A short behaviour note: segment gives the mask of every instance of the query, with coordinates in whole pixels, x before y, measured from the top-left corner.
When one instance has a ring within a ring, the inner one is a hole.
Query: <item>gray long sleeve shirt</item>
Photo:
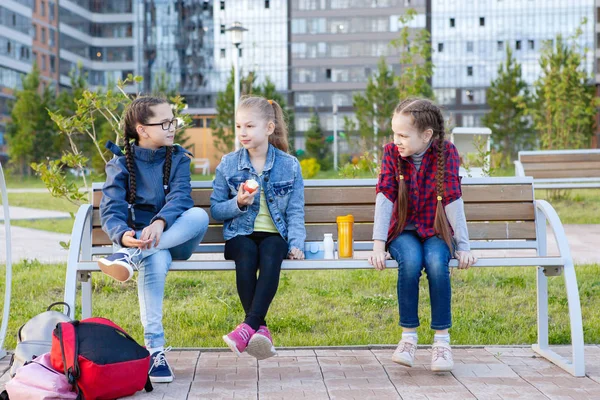
[[[444,207],[449,222],[454,232],[454,237],[458,251],[470,251],[469,239],[463,200],[460,198]],[[376,195],[376,203],[374,219],[373,240],[387,241],[389,228],[394,210],[393,204],[382,192]],[[429,146],[421,153],[411,156],[415,167],[419,171],[423,157]],[[407,230],[415,229],[414,224],[409,224],[404,228]]]

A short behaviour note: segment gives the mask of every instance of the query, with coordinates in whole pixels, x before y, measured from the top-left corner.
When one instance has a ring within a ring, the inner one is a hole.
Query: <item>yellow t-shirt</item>
[[[263,189],[261,187],[260,192],[260,205],[259,212],[255,220],[254,227],[254,231],[278,233],[278,231],[274,224],[267,205],[265,194]]]

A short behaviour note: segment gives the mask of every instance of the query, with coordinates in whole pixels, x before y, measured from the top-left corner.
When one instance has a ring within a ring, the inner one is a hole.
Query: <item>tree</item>
[[[394,72],[389,68],[383,56],[378,63],[378,72],[369,78],[366,89],[364,93],[356,93],[353,98],[353,104],[358,125],[358,134],[366,143],[367,149],[363,150],[369,150],[374,147],[379,148],[377,141],[383,137],[388,137],[392,134],[391,129],[391,116],[398,103],[398,89],[396,85]],[[356,126],[348,117],[344,117],[344,126],[347,131],[354,131]],[[375,125],[377,126],[378,138],[374,137]]]
[[[86,89],[82,91],[81,97],[75,99],[76,108],[74,114],[70,115],[49,111],[50,116],[56,125],[60,134],[65,136],[69,144],[69,148],[58,158],[31,164],[32,168],[37,172],[53,196],[58,197],[63,197],[76,204],[87,197],[87,190],[82,192],[82,188],[89,189],[84,172],[89,165],[90,158],[96,154],[105,166],[111,156],[105,152],[104,143],[109,139],[116,143],[121,143],[123,138],[122,123],[123,110],[133,100],[123,89],[129,84],[143,81],[140,76],[134,76],[130,74],[127,79],[118,81],[116,88],[100,89],[93,91]],[[180,114],[184,107],[183,100],[179,95],[170,99],[175,117],[179,117],[189,122],[191,116]],[[83,186],[67,177],[67,168],[77,170],[83,177]],[[80,143],[85,140],[89,141],[94,153],[83,153]]]
[[[36,162],[55,155],[57,151],[54,141],[55,136],[52,122],[46,110],[55,108],[54,95],[49,87],[40,88],[40,72],[38,66],[34,63],[32,71],[22,78],[22,89],[15,92],[15,101],[11,110],[11,121],[8,125],[7,130],[8,151],[13,165],[18,169],[19,173],[29,175],[31,171],[28,165],[32,162]]]
[[[543,149],[573,149],[589,147],[593,131],[594,120],[599,102],[594,96],[594,88],[590,83],[590,77],[582,66],[585,65],[585,51],[581,52],[576,40],[582,35],[582,26],[588,21],[584,20],[569,43],[559,34],[553,42],[545,42],[541,55],[540,62],[542,74],[534,84],[535,92],[531,106],[522,100],[521,106],[532,118]]]
[[[401,72],[396,78],[398,89],[398,96],[400,100],[413,96],[433,98],[433,90],[430,83],[434,67],[431,57],[432,53],[430,33],[425,29],[420,29],[411,36],[411,30],[408,25],[415,17],[417,13],[414,9],[410,9],[398,19],[403,25],[399,37],[391,42],[391,45],[395,47],[401,51],[400,60],[401,68]]]
[[[213,142],[216,150],[224,154],[231,152],[234,148],[235,133],[234,90],[234,70],[232,69],[230,75],[225,91],[217,93],[216,110],[217,114],[214,120]],[[288,107],[284,96],[276,90],[275,84],[267,77],[262,85],[256,85],[257,75],[251,71],[246,76],[242,75],[240,79],[240,96],[252,94],[277,101],[283,109],[288,127],[288,131],[290,142],[290,153],[294,154],[293,140],[294,136],[294,114],[292,109]]]
[[[332,168],[333,161],[330,147],[326,140],[324,133],[320,125],[320,119],[317,112],[313,110],[313,115],[311,116],[309,129],[305,133],[305,138],[306,158],[315,158],[321,166],[323,170],[328,170]]]
[[[483,118],[483,124],[492,130],[492,139],[494,151],[498,154],[502,154],[501,163],[504,167],[510,165],[517,156],[519,150],[532,147],[535,138],[530,119],[526,116],[524,110],[519,106],[519,102],[530,103],[530,95],[527,84],[522,78],[521,65],[514,59],[510,46],[506,45],[506,59],[498,68],[498,76],[491,84],[486,93],[487,102],[491,109]]]

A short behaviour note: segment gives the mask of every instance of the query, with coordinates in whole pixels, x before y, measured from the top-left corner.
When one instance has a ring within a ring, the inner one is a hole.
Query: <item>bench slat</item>
[[[600,177],[600,169],[570,170],[557,170],[536,171],[532,171],[525,168],[525,172],[527,176],[531,176],[534,178],[589,178]]]
[[[469,221],[521,221],[534,219],[534,209],[533,202],[521,203],[508,203],[467,203],[465,206],[465,213]],[[337,216],[352,214],[356,223],[360,223],[365,222],[369,223],[373,222],[375,208],[374,204],[368,204],[364,205],[317,205],[305,207],[305,221],[307,224],[318,223],[335,223]],[[100,221],[99,212],[97,209],[93,211],[92,221],[93,227],[101,227]],[[220,224],[220,222],[215,220],[210,217],[210,224]],[[208,208],[204,207],[205,211],[210,212]]]
[[[570,153],[556,154],[549,153],[543,154],[519,154],[519,160],[523,163],[563,163],[600,161],[600,152],[587,152],[585,153],[576,153],[568,154]]]
[[[600,175],[600,161],[596,162],[576,162],[554,163],[522,163],[523,166],[526,172],[537,171],[562,170],[596,170]]]
[[[496,239],[509,239],[514,240],[525,239],[534,240],[536,237],[535,222],[492,222],[488,223],[468,222],[469,235],[471,240]],[[322,241],[324,233],[332,233],[335,241],[337,238],[337,226],[334,224],[307,225],[307,241]],[[373,229],[373,224],[369,223],[367,224],[355,224],[354,229],[354,237],[356,241],[371,241]],[[222,230],[222,226],[210,226],[202,243],[223,243]],[[106,234],[99,228],[94,228],[92,238],[92,246],[103,246],[111,244]]]
[[[347,204],[374,204],[376,195],[373,187],[366,187],[354,188],[348,187],[343,189],[338,187],[329,188],[313,187],[305,187],[305,205],[311,205],[326,204],[330,205]],[[489,202],[508,201],[512,202],[533,201],[533,191],[531,185],[526,185],[516,184],[514,185],[462,185],[464,203],[475,202]],[[195,206],[210,207],[210,195],[213,189],[193,189],[192,194]],[[94,190],[93,201],[94,208],[98,208],[103,193],[99,190]]]

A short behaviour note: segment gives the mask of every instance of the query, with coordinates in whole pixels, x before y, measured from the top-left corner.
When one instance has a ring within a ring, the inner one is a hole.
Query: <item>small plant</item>
[[[380,171],[380,167],[376,160],[376,154],[366,151],[357,159],[353,157],[351,161],[345,164],[341,169],[339,175],[344,178],[355,178],[366,175],[373,177],[377,177]]]
[[[483,178],[491,176],[495,169],[493,169],[490,162],[492,151],[487,149],[487,141],[477,134],[473,141],[473,144],[475,148],[475,153],[468,153],[463,160],[463,166],[467,172],[467,177],[472,177],[472,168],[481,168]]]
[[[301,161],[300,162],[301,167],[302,171],[302,175],[304,179],[310,179],[317,175],[320,171],[321,167],[316,158],[309,158]]]

